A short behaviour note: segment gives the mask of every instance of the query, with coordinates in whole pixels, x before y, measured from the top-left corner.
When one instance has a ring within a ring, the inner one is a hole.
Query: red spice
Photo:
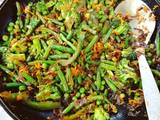
[[[75,76],[79,76],[77,75],[83,74],[83,70],[81,66],[80,65],[76,65],[76,66],[71,68],[72,75]]]
[[[100,55],[102,52],[104,47],[103,43],[99,42],[98,42],[94,45],[93,50],[92,60],[94,60],[99,59]]]
[[[28,66],[27,65],[23,65],[19,67],[19,73],[20,73],[24,72],[29,73]]]

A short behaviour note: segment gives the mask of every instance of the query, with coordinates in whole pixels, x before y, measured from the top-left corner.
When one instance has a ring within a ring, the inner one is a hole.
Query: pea
[[[96,103],[97,105],[101,105],[101,101],[99,100],[97,100]]]
[[[9,26],[13,26],[12,27],[15,25],[13,24],[15,23],[11,22],[10,21]]]
[[[42,68],[47,69],[48,68],[48,64],[44,63],[42,64]]]
[[[42,11],[44,12],[41,14],[46,15],[48,14],[48,11]]]
[[[12,63],[7,63],[7,68],[12,69],[14,69],[14,64]]]
[[[76,94],[77,99],[78,98],[82,95],[78,92]]]
[[[105,81],[103,79],[102,84],[103,85],[105,85]]]
[[[100,90],[104,90],[105,87],[102,85],[100,89]]]
[[[23,86],[19,86],[19,91],[23,91],[26,90],[26,86],[22,85]]]
[[[152,60],[147,60],[148,64],[151,65],[152,64]]]
[[[20,22],[18,20],[14,23],[18,25]]]
[[[80,88],[79,92],[82,94],[85,93],[85,88]]]
[[[7,30],[9,31],[7,32],[12,32],[13,31],[13,27],[9,26],[8,26]]]
[[[2,38],[4,41],[8,41],[9,39],[10,38],[6,35],[3,35]]]
[[[71,99],[75,101],[76,99],[77,101],[77,97],[75,96]]]

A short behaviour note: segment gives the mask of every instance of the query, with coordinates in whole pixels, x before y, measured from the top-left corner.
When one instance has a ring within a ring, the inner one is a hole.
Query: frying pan
[[[1,99],[0,98],[0,103],[7,113],[15,120],[46,120],[46,119],[49,115],[53,120],[57,120],[59,118],[54,117],[52,113],[54,112],[52,111],[38,111],[30,108],[22,104],[18,103],[10,103]],[[5,0],[1,6],[0,7],[0,34],[1,36],[4,32],[5,34],[5,29],[7,25],[10,21],[14,21],[16,18],[16,4],[15,6],[16,0]],[[148,119],[146,114],[145,105],[143,105],[139,108],[138,108],[136,116],[128,115],[128,111],[127,110],[126,105],[122,105],[124,106],[118,106],[118,113],[114,115],[111,116],[111,120],[146,120]],[[155,1],[160,1],[158,0],[143,0],[152,8],[154,8],[155,5],[157,5],[159,4]],[[160,14],[160,9],[156,9],[158,10],[154,10],[154,13],[157,17],[157,26],[159,25],[160,21],[160,17],[158,17]],[[36,2],[36,0],[19,0],[19,1],[21,4],[26,5],[29,1]],[[154,41],[156,30],[155,31],[152,37],[152,42],[154,42]],[[1,80],[0,83],[0,91],[2,91],[3,90]],[[157,30],[157,27],[156,28]]]

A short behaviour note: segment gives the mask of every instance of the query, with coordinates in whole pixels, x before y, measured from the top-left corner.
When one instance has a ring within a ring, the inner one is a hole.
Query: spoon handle
[[[159,120],[160,118],[160,95],[159,90],[157,86],[156,82],[154,78],[150,68],[144,55],[142,55],[138,57],[138,59],[140,71],[142,82],[142,84],[144,96],[146,107],[149,119],[150,120]]]

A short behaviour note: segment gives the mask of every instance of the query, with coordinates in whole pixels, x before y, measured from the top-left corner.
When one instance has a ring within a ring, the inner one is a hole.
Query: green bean
[[[88,53],[94,45],[98,40],[98,36],[96,36],[98,35],[94,36],[90,43],[88,45],[85,49],[85,53]]]
[[[17,87],[24,85],[21,83],[11,82],[13,83],[6,83],[5,86],[7,88],[19,88]]]
[[[83,40],[79,40],[78,42],[77,49],[73,55],[72,57],[67,60],[59,60],[59,62],[62,66],[66,66],[70,64],[77,58],[81,51],[83,43]]]
[[[110,36],[111,36],[113,29],[111,27],[106,34],[107,35],[104,35],[102,39],[103,39],[103,43],[106,43]]]
[[[20,16],[22,12],[21,11],[21,7],[19,2],[16,2],[17,11],[17,15]]]
[[[58,55],[50,55],[49,58],[51,59],[55,59],[53,60],[58,59],[66,59],[70,57],[70,55],[68,54],[60,54]]]
[[[156,51],[158,56],[160,56],[160,27],[159,25],[158,30],[156,36],[156,41],[155,39],[156,43]]]
[[[63,23],[55,19],[49,19],[52,23],[62,26],[63,26]]]
[[[59,108],[61,105],[61,103],[59,102],[46,101],[44,102],[38,102],[27,99],[27,101],[26,99],[24,103],[33,108],[39,110],[52,110],[56,108]]]
[[[55,50],[58,50],[63,52],[67,52],[73,54],[74,52],[74,50],[68,47],[66,47],[59,45],[52,45],[51,48]]]
[[[58,70],[57,73],[61,81],[61,83],[63,87],[64,92],[68,92],[69,90],[67,82],[63,73],[59,67],[58,66]]]
[[[103,63],[100,63],[100,67],[106,70],[116,71],[117,69],[115,65],[111,65]]]
[[[43,57],[45,59],[47,59],[52,48],[50,47],[53,45],[49,45],[45,50]]]
[[[41,50],[41,44],[39,39],[33,39],[33,45],[36,50],[37,50],[37,54],[40,54]]]
[[[44,42],[46,41],[41,40],[41,43],[44,50],[46,50],[48,48],[46,43]]]
[[[115,29],[114,30],[115,33],[119,35],[123,33],[127,30],[128,30],[129,27],[128,24],[123,24],[121,25]]]
[[[101,77],[100,72],[101,71],[97,70],[96,83],[97,89],[100,90],[102,82],[101,84]]]
[[[35,79],[25,72],[22,72],[21,75],[25,78],[27,82],[36,86],[37,85],[37,81]]]
[[[105,79],[107,84],[108,84],[109,88],[115,92],[117,91],[117,88],[116,87],[111,80]]]
[[[33,18],[33,16],[30,20],[30,23],[29,24],[30,28],[28,30],[26,34],[27,36],[31,34],[36,27],[37,27],[40,22],[41,21],[36,19],[38,18]]]
[[[63,34],[60,34],[60,38],[65,42],[75,51],[76,51],[76,47],[70,42],[67,40]]]
[[[62,43],[62,41],[59,36],[59,34],[58,34],[52,30],[48,28],[43,27],[42,29],[41,27],[41,30],[49,33],[54,35],[56,39],[59,43]]]
[[[70,40],[73,36],[73,32],[71,31],[70,31],[67,36],[67,40]]]
[[[75,105],[74,102],[72,102],[63,110],[63,114],[67,114],[68,113],[73,109]]]
[[[41,64],[45,63],[51,65],[56,63],[56,61],[50,60],[35,60],[37,61],[28,62],[28,65],[34,65],[38,63],[42,63]]]
[[[42,22],[44,25],[46,22],[46,21],[43,17],[39,12],[36,12],[36,14],[38,17]]]
[[[78,111],[75,113],[68,116],[63,117],[63,120],[73,120],[77,118],[78,118],[84,114],[84,112],[88,112],[93,110],[95,106],[92,104],[90,104],[82,108]]]

